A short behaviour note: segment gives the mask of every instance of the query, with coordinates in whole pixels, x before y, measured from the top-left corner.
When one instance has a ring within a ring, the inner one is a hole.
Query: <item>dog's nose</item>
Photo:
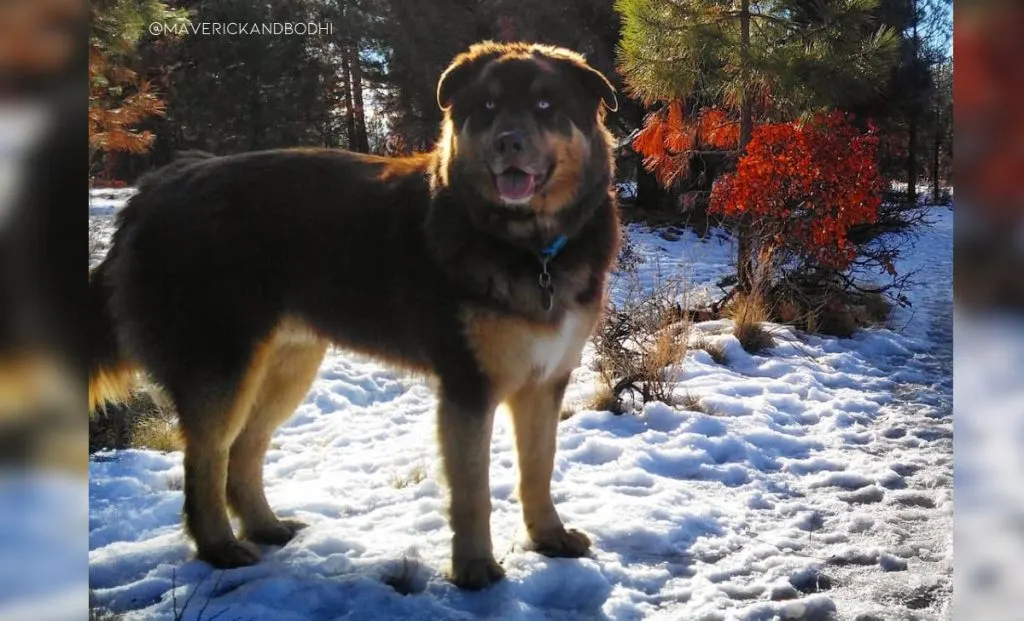
[[[524,149],[525,141],[524,137],[521,132],[514,130],[500,133],[495,140],[495,148],[501,156],[520,152]]]

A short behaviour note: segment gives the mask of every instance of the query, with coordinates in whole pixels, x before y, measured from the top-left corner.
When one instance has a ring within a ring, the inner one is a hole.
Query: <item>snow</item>
[[[133,188],[104,188],[90,190],[90,216],[108,216],[112,215],[121,207],[125,204],[128,199],[135,194],[136,190]]]
[[[993,621],[1011,621],[1019,618],[1024,605],[1020,559],[1024,549],[1021,526],[1024,513],[1024,488],[1020,485],[1024,462],[1021,450],[1024,428],[1020,414],[1024,391],[1020,371],[1024,362],[1024,321],[1019,314],[992,311],[982,312],[960,309],[956,318],[957,341],[956,444],[957,546],[963,553],[957,557],[957,618],[980,618]]]
[[[628,182],[620,182],[615,184],[615,189],[620,199],[625,200],[635,199],[637,196],[637,183],[633,181]]]
[[[266,460],[267,495],[279,514],[311,524],[284,548],[265,548],[260,564],[221,572],[191,558],[191,545],[181,529],[182,454],[134,450],[99,452],[90,463],[90,583],[97,603],[130,619],[442,619],[767,619],[950,618],[952,567],[952,211],[934,207],[931,223],[900,270],[924,268],[910,294],[914,309],[900,311],[893,324],[900,330],[871,329],[843,339],[806,335],[784,326],[770,325],[777,346],[758,356],[743,351],[725,319],[697,324],[694,336],[722,343],[728,364],[717,365],[705,351],[690,351],[682,365],[678,394],[696,397],[710,414],[651,403],[635,416],[588,410],[583,405],[595,389],[594,353],[589,345],[568,389],[566,406],[577,412],[561,424],[552,493],[565,524],[589,533],[594,543],[589,559],[549,559],[525,550],[519,507],[514,495],[516,471],[511,423],[503,412],[496,419],[491,453],[492,527],[496,555],[508,573],[505,581],[479,593],[462,592],[443,579],[451,544],[434,430],[434,397],[428,384],[340,350],[330,352],[307,399],[276,435]],[[698,295],[721,295],[714,282],[731,272],[732,244],[720,233],[702,241],[688,231],[671,237],[631,224],[640,281],[650,287],[660,274],[680,271]],[[109,208],[124,198],[94,198],[93,221],[109,235]],[[612,295],[624,295],[620,278]]]
[[[80,617],[86,603],[85,596],[86,582],[82,562],[87,550],[86,543],[81,535],[86,525],[87,490],[80,477],[46,472],[21,472],[6,470],[0,473],[0,549],[4,550],[0,562],[0,619],[7,621],[32,621]]]

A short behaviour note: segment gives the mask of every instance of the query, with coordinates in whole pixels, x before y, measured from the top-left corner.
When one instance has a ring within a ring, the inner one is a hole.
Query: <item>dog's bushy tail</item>
[[[108,402],[119,403],[128,400],[135,382],[136,372],[135,366],[124,358],[118,346],[114,321],[109,309],[111,289],[106,274],[108,262],[104,261],[90,272],[89,277],[87,316],[89,343],[89,378],[88,389],[89,411],[94,412]]]

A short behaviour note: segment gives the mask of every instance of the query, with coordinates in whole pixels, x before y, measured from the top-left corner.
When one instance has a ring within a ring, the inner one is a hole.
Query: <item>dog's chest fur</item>
[[[553,332],[536,331],[533,336],[533,340],[529,344],[533,371],[541,381],[547,380],[563,367],[568,357],[573,355],[579,333],[583,328],[582,323],[584,319],[579,312],[570,312],[565,315]]]
[[[597,318],[599,305],[588,307],[578,307],[564,313],[558,321],[548,324],[539,324],[522,318],[485,311],[467,311],[464,320],[467,338],[481,368],[491,379],[500,398],[513,393],[528,383],[543,383],[563,377],[578,365],[580,354]]]

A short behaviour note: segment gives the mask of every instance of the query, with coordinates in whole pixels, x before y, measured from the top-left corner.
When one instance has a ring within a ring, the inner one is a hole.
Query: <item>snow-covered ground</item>
[[[778,346],[761,355],[748,355],[729,332],[729,321],[697,323],[694,333],[722,343],[729,361],[719,366],[704,351],[690,351],[684,362],[679,392],[699,397],[713,415],[651,403],[636,417],[582,409],[596,379],[589,347],[566,396],[576,414],[562,423],[552,492],[565,523],[588,533],[595,543],[590,559],[550,559],[523,550],[519,507],[514,497],[515,461],[509,421],[499,414],[492,447],[493,529],[496,553],[507,571],[507,580],[480,593],[461,592],[443,579],[450,539],[434,429],[434,398],[426,384],[340,350],[330,353],[309,396],[276,437],[266,460],[267,496],[280,514],[312,524],[285,548],[266,548],[261,564],[221,572],[191,558],[190,544],[180,527],[182,454],[129,450],[96,454],[90,468],[90,580],[96,602],[131,619],[268,619],[285,621],[343,619],[784,619],[949,619],[952,582],[952,211],[935,207],[930,225],[899,269],[921,269],[911,309],[898,311],[891,330],[864,330],[850,339],[820,338],[773,326]],[[635,225],[629,229],[645,282],[679,269],[690,283],[713,293],[715,280],[730,272],[731,245],[720,235],[702,241],[687,232],[673,242]],[[108,235],[118,196],[93,201],[93,233]]]
[[[957,350],[956,355],[956,529],[957,552],[955,617],[996,621],[1018,621],[1024,609],[1024,569],[1020,561],[1024,548],[1024,487],[1020,484],[1024,469],[1024,453],[1020,447],[1024,438],[1024,422],[1021,417],[1024,394],[1020,370],[1024,365],[1024,318],[1017,314],[958,309],[956,319]]]

